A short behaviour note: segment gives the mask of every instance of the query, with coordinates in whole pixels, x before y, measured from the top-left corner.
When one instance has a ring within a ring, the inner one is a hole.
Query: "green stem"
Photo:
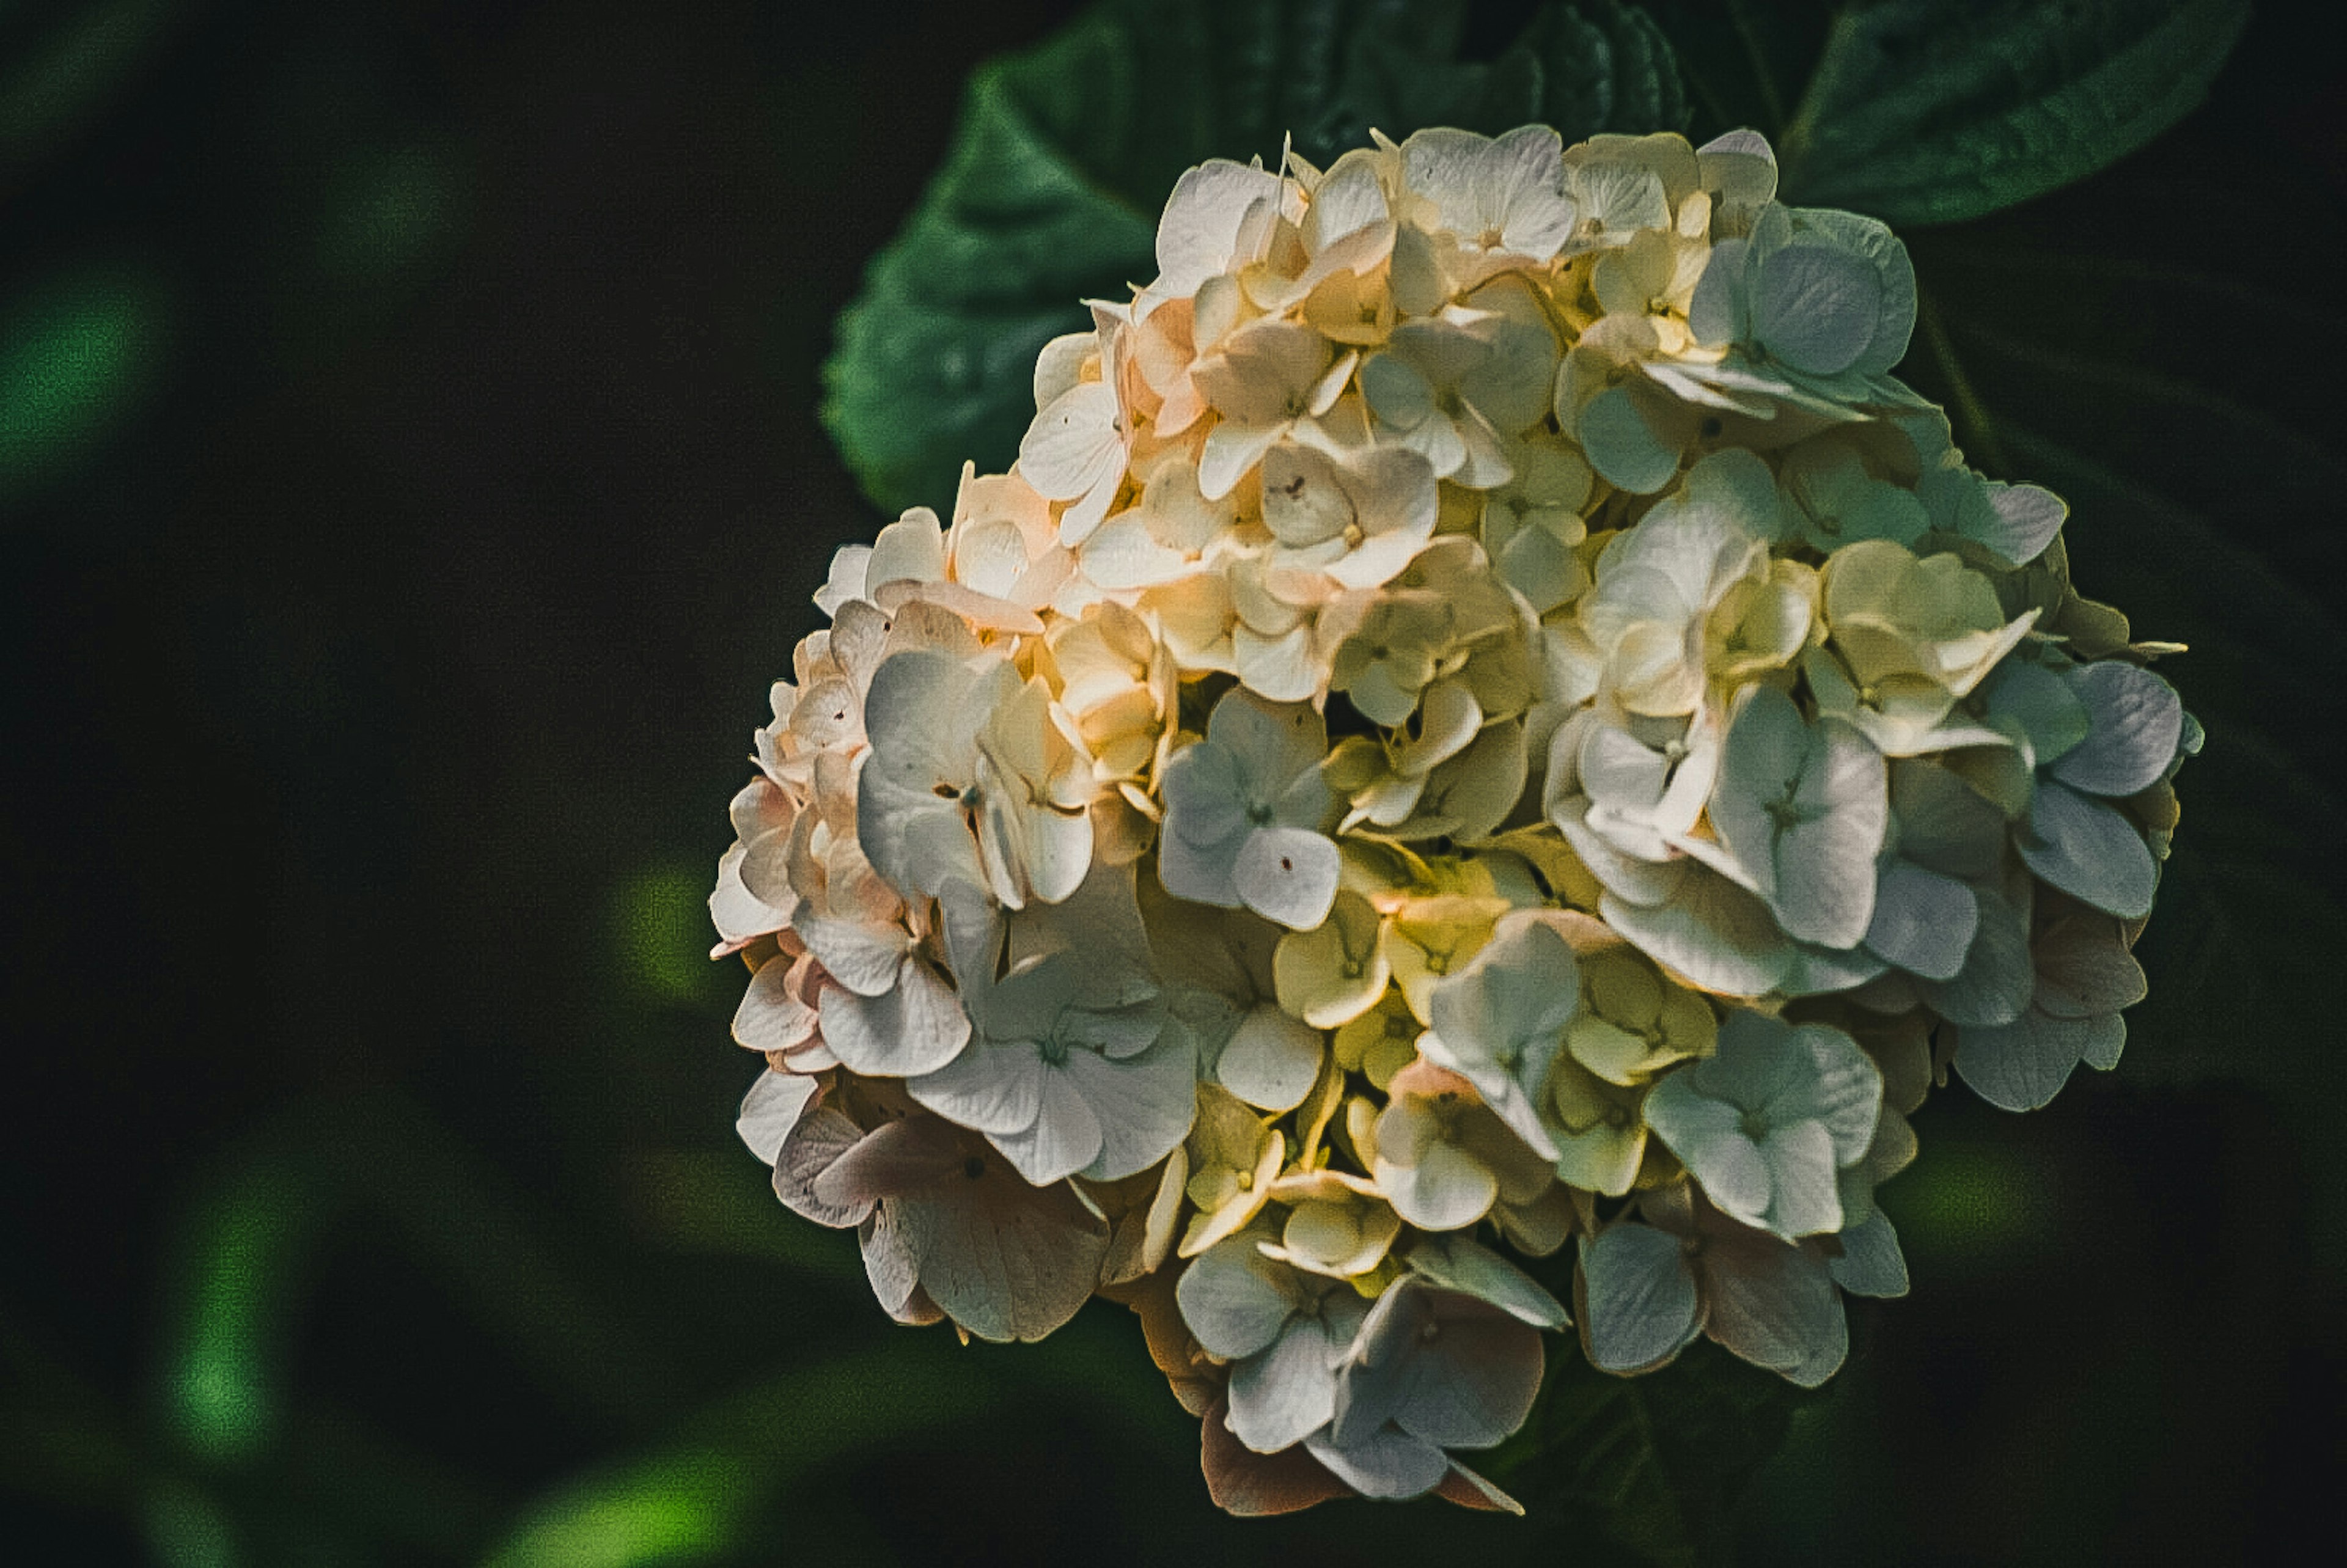
[[[1761,48],[1754,17],[1746,0],[1727,0],[1729,18],[1745,48],[1769,120],[1768,133],[1772,142],[1780,137],[1787,119],[1786,107],[1780,91]]]
[[[1917,288],[1918,319],[1934,358],[1944,375],[1952,397],[1959,444],[1971,450],[1986,467],[2003,475],[2010,472],[2003,445],[1989,414],[1958,358],[1952,341],[1932,295]]]

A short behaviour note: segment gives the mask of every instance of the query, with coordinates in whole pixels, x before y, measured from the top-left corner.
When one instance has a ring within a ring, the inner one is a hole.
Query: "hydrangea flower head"
[[[1999,1107],[2042,1106],[2079,1066],[2114,1068],[2145,979],[2131,955],[2176,823],[2174,774],[2202,737],[2152,658],[2068,587],[2058,498],[1969,468],[1937,413],[1893,377],[1917,311],[1905,249],[1876,221],[1778,202],[1774,158],[1759,136],[1561,138],[1533,126],[1495,138],[1444,128],[1276,169],[1212,161],[1181,178],[1158,225],[1156,276],[1038,355],[1034,419],[1010,474],[966,472],[948,522],[920,507],[837,555],[788,680],[775,684],[710,902],[719,944],[752,970],[733,1036],[763,1058],[737,1124],[788,1206],[856,1233],[883,1310],[989,1339],[1038,1338],[1097,1294],[1131,1305],[1201,1436],[1209,1491],[1235,1512],[1274,1512],[1348,1493],[1516,1506],[1470,1463],[1525,1422],[1560,1331],[1604,1375],[1648,1372],[1701,1337],[1806,1387],[1845,1357],[1845,1296],[1902,1294],[1909,1271],[1874,1190],[1918,1156],[1912,1117],[1945,1069]]]

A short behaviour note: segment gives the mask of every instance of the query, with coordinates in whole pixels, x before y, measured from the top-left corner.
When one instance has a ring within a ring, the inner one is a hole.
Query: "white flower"
[[[1193,296],[1206,281],[1234,269],[1234,263],[1251,259],[1272,222],[1300,200],[1294,185],[1277,174],[1224,159],[1212,159],[1185,172],[1176,182],[1160,220],[1154,245],[1159,274],[1143,295],[1148,302]]]
[[[907,1091],[919,1104],[986,1135],[1028,1182],[1042,1186],[1079,1173],[1096,1180],[1115,1180],[1153,1165],[1183,1142],[1195,1119],[1195,1045],[1149,977],[1063,950],[1015,971],[971,1002],[977,1030],[968,1049],[944,1069],[907,1081]]]
[[[1794,535],[1828,555],[1845,545],[1871,538],[1912,547],[1932,525],[1923,503],[1913,491],[1871,476],[1853,446],[1829,436],[1802,445],[1787,456],[1779,477],[1787,523]]]
[[[1503,279],[1477,292],[1471,305],[1447,306],[1433,318],[1401,323],[1389,336],[1385,350],[1363,362],[1360,372],[1364,396],[1390,437],[1427,458],[1437,477],[1484,490],[1504,484],[1513,476],[1507,446],[1544,415],[1558,348],[1540,306],[1520,279]]]
[[[1259,1244],[1266,1255],[1309,1272],[1346,1280],[1366,1275],[1381,1264],[1400,1232],[1400,1220],[1371,1181],[1339,1171],[1323,1169],[1296,1172],[1276,1182],[1270,1195],[1289,1210],[1277,1241]]]
[[[1245,907],[1291,929],[1312,929],[1325,919],[1337,891],[1338,859],[1335,845],[1318,830],[1332,804],[1317,767],[1326,752],[1325,723],[1310,708],[1269,704],[1241,688],[1225,694],[1210,718],[1207,737],[1175,754],[1164,771],[1163,788],[1166,809],[1159,869],[1166,889],[1178,897],[1225,907]]]
[[[1871,1061],[1845,1033],[1822,1024],[1792,1025],[1749,1010],[1737,1010],[1718,1029],[1717,1054],[1665,1076],[1648,1094],[1644,1111],[1650,1126],[1688,1168],[1710,1201],[1731,1218],[1789,1239],[1838,1230],[1843,1221],[1835,1173],[1862,1158],[1871,1140],[1882,1096],[1881,1078]]]
[[[1400,148],[1404,176],[1411,190],[1431,200],[1441,226],[1474,262],[1501,266],[1544,263],[1555,256],[1573,230],[1578,210],[1564,190],[1562,138],[1549,127],[1523,126],[1495,139],[1457,129],[1426,129],[1410,136]]]
[[[1707,1335],[1740,1358],[1776,1371],[1801,1388],[1816,1388],[1838,1370],[1848,1351],[1848,1327],[1829,1266],[1807,1250],[1702,1212],[1697,1218],[1683,1202],[1665,1214],[1673,1228],[1622,1221],[1579,1244],[1583,1347],[1592,1365],[1617,1375],[1645,1372],[1665,1363],[1699,1335]]]
[[[1412,1275],[1389,1286],[1364,1321],[1340,1370],[1333,1419],[1316,1456],[1368,1495],[1408,1495],[1409,1482],[1430,1469],[1437,1479],[1447,1466],[1421,1460],[1390,1470],[1395,1454],[1366,1463],[1353,1455],[1416,1448],[1432,1451],[1439,1460],[1446,1450],[1491,1448],[1513,1432],[1529,1415],[1543,1367],[1543,1351],[1538,1329],[1504,1308]]]
[[[1665,715],[1689,712],[1704,700],[1712,650],[1728,641],[1736,623],[1720,624],[1715,614],[1740,582],[1766,580],[1770,570],[1767,543],[1776,507],[1775,489],[1765,466],[1746,452],[1723,452],[1691,469],[1679,493],[1655,506],[1638,524],[1613,538],[1597,559],[1594,585],[1575,608],[1578,620],[1604,661],[1606,685],[1623,707],[1635,713]]]
[[[933,896],[954,878],[987,887],[1002,905],[1016,909],[1031,897],[1049,903],[1066,898],[1081,883],[1091,862],[1093,833],[1087,811],[1094,792],[1092,763],[1040,679],[1020,680],[1015,667],[998,658],[971,662],[920,650],[889,657],[874,675],[865,716],[872,750],[861,774],[857,808],[859,836],[873,866],[899,890]]]
[[[1358,359],[1353,350],[1336,355],[1331,344],[1308,326],[1266,316],[1231,332],[1214,354],[1200,359],[1192,374],[1205,399],[1221,417],[1206,437],[1198,466],[1200,492],[1210,501],[1225,497],[1274,445],[1298,428],[1299,422],[1327,413],[1352,376]]]
[[[1264,1254],[1253,1234],[1241,1234],[1220,1243],[1194,1259],[1177,1282],[1176,1294],[1184,1319],[1206,1352],[1231,1363],[1228,1417],[1229,1428],[1249,1449],[1266,1453],[1288,1448],[1325,1427],[1335,1413],[1338,1367],[1370,1309],[1343,1280],[1305,1270]]]
[[[1569,1024],[1581,1009],[1581,982],[1577,957],[1555,917],[1545,911],[1519,911],[1503,917],[1468,966],[1435,984],[1430,996],[1431,1029],[1419,1044],[1428,1060],[1465,1077],[1487,1106],[1533,1150],[1551,1162],[1559,1153],[1541,1118],[1541,1094]]]
[[[819,1104],[801,1116],[777,1153],[774,1188],[786,1205],[821,1225],[858,1227],[868,1277],[884,1307],[904,1321],[933,1321],[940,1311],[970,1335],[995,1341],[1040,1339],[1071,1318],[1097,1286],[1109,1242],[1108,1226],[1064,1187],[1040,1189],[1023,1180],[979,1141],[928,1114],[882,1115],[868,1132],[835,1108]]]
[[[1457,1230],[1477,1223],[1498,1204],[1524,1205],[1540,1199],[1553,1184],[1546,1156],[1528,1147],[1498,1114],[1481,1102],[1468,1080],[1423,1061],[1398,1073],[1390,1082],[1390,1102],[1376,1122],[1371,1173],[1379,1189],[1406,1222],[1430,1231]]]
[[[1727,239],[1716,246],[1689,312],[1696,337],[1706,344],[1733,343],[1753,374],[1732,386],[1846,401],[1863,399],[1872,391],[1870,379],[1886,374],[1904,355],[1917,313],[1913,274],[1904,246],[1879,221],[1846,212],[1771,207],[1761,215],[1748,239]]]
[[[1435,474],[1423,457],[1405,448],[1371,446],[1354,449],[1298,443],[1273,446],[1262,461],[1262,514],[1264,522],[1283,548],[1285,563],[1320,573],[1345,589],[1378,588],[1399,574],[1431,537],[1439,516]]]
[[[823,971],[815,995],[825,1042],[839,1063],[863,1075],[896,1077],[931,1071],[954,1059],[969,1038],[969,1025],[952,986],[907,921],[909,912],[897,895],[876,876],[855,841],[811,821],[793,836],[792,880],[805,895],[792,928]],[[754,998],[788,1009],[794,1002],[753,983],[736,1030],[761,1027],[751,1005]]]
[[[1805,722],[1792,699],[1774,686],[1747,687],[1737,699],[1722,748],[1719,774],[1706,809],[1731,864],[1795,938],[1835,948],[1855,948],[1865,937],[1873,915],[1877,860],[1890,816],[1884,758],[1858,731],[1835,720]]]

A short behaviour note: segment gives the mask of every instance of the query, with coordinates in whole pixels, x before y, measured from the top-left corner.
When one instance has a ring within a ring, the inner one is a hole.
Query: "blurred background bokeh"
[[[1077,7],[1032,0],[830,7],[426,0],[20,0],[0,5],[0,884],[14,916],[0,973],[0,1559],[20,1563],[582,1564],[999,1562],[1681,1561],[1725,1543],[1743,1563],[2263,1563],[2335,1529],[2347,1406],[2347,1031],[2341,1028],[2341,696],[2347,159],[2338,56],[2305,15],[2264,5],[2204,106],[2157,144],[2081,184],[1983,220],[1907,235],[1936,322],[1911,375],[1985,412],[1975,462],[2065,492],[2081,584],[2193,653],[2165,667],[2209,732],[2144,958],[2153,979],[2121,1067],[2018,1119],[1948,1088],[1918,1118],[1923,1157],[1882,1195],[1909,1245],[1914,1295],[1852,1305],[1853,1355],[1829,1389],[1737,1434],[1758,1472],[1721,1527],[1601,1537],[1570,1495],[1612,1460],[1563,1444],[1556,1501],[1526,1522],[1356,1503],[1262,1524],[1214,1515],[1196,1470],[1196,1432],[1151,1370],[1133,1319],[1101,1302],[1041,1347],[971,1346],[891,1326],[868,1298],[853,1242],[782,1212],[730,1125],[755,1063],[726,1037],[741,969],[710,963],[704,900],[767,682],[786,671],[831,548],[877,525],[815,417],[832,321],[945,149],[959,84],[980,57],[1040,38]],[[1729,28],[1737,5],[1658,5],[1668,26]],[[1527,6],[1476,6],[1469,43],[1509,37]]]

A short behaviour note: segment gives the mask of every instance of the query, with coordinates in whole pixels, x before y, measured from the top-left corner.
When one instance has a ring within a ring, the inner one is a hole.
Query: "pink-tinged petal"
[[[1271,1456],[1250,1451],[1226,1426],[1226,1402],[1219,1397],[1203,1415],[1202,1467],[1212,1500],[1225,1512],[1239,1517],[1264,1517],[1296,1512],[1329,1499],[1348,1495],[1348,1487],[1306,1450],[1295,1447]]]
[[[1090,1214],[1063,1185],[1039,1191],[998,1162],[972,1153],[960,1168],[917,1194],[890,1201],[918,1268],[922,1288],[955,1322],[973,1336],[996,1341],[1040,1339],[1070,1319],[1092,1294],[1110,1243],[1107,1223]]]
[[[808,1187],[817,1200],[843,1210],[901,1195],[936,1181],[962,1163],[960,1153],[950,1132],[932,1117],[908,1117],[884,1122],[842,1153],[811,1181]]]
[[[745,1048],[764,1052],[790,1051],[814,1039],[820,1021],[817,1012],[792,995],[787,981],[793,965],[778,957],[764,964],[753,978],[733,1023],[733,1039]]]
[[[881,996],[897,983],[899,967],[911,945],[910,936],[902,926],[821,918],[804,912],[792,927],[834,980],[860,997]]]
[[[782,1143],[774,1166],[774,1187],[779,1199],[799,1215],[835,1229],[859,1225],[871,1212],[870,1203],[834,1204],[816,1195],[812,1184],[832,1164],[864,1138],[864,1132],[847,1116],[828,1106],[818,1106],[802,1116]]]

